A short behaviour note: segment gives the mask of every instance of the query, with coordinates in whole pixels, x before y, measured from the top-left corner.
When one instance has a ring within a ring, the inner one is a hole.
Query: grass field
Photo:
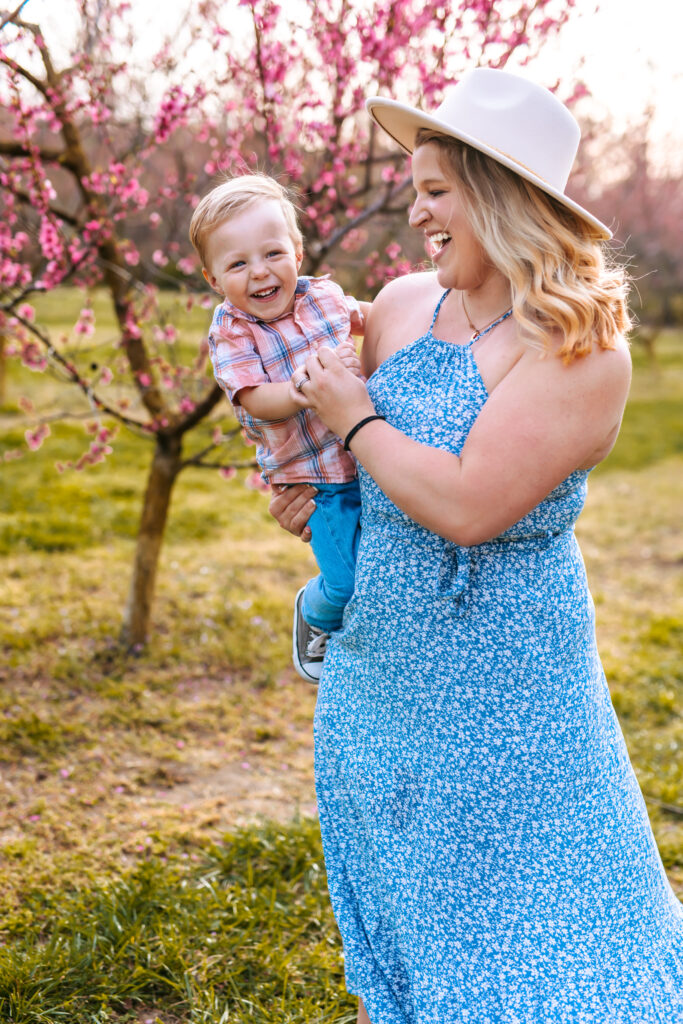
[[[351,1022],[354,1004],[344,993],[338,936],[328,906],[315,812],[311,727],[315,694],[288,666],[291,595],[313,567],[309,550],[281,532],[268,516],[265,499],[242,484],[192,469],[180,475],[162,557],[151,643],[137,658],[123,659],[116,645],[150,448],[145,441],[122,434],[108,463],[83,473],[54,473],[54,462],[78,455],[84,446],[81,424],[58,425],[40,451],[4,465],[0,510],[1,607],[0,767],[4,803],[0,839],[0,1019],[24,1024],[225,1023]],[[593,474],[579,534],[596,603],[600,646],[611,689],[670,879],[683,896],[683,725],[681,721],[683,625],[683,337],[671,334],[660,345],[658,366],[637,359],[634,385],[620,441],[610,459]],[[55,400],[53,384],[12,370],[6,409],[0,412],[0,452],[22,445],[24,425],[16,400],[27,386],[45,404]],[[68,322],[68,297],[43,313],[47,320]]]

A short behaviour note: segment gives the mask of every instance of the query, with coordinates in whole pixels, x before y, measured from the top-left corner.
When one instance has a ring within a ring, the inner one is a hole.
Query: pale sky
[[[639,114],[650,105],[655,111],[652,137],[663,141],[669,139],[667,150],[678,167],[683,164],[683,18],[679,4],[670,0],[601,0],[597,14],[595,0],[577,0],[576,10],[556,41],[547,44],[538,60],[529,66],[529,74],[541,81],[549,83],[560,75],[568,81],[578,76],[582,77],[592,92],[591,105],[595,113],[612,115],[620,129],[637,120]]]
[[[661,140],[671,137],[666,149],[677,166],[683,165],[683,21],[676,0],[601,0],[598,12],[594,13],[597,0],[577,0],[576,7],[558,40],[546,44],[540,57],[528,66],[526,73],[544,84],[552,84],[560,77],[568,83],[580,75],[591,90],[593,109],[600,113],[610,113],[620,129],[636,120],[649,103],[656,110],[653,136]],[[155,26],[163,33],[172,27],[172,22],[192,5],[186,0],[132,0],[141,28],[141,38],[158,39]],[[70,4],[65,0],[29,0],[23,12],[26,19],[51,26],[63,36],[67,29]]]

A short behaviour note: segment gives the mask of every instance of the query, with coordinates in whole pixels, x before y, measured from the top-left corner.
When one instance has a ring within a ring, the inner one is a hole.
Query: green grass
[[[191,1024],[264,1021],[349,1023],[355,1019],[351,1000],[340,995],[342,978],[339,942],[330,917],[317,826],[309,821],[286,828],[271,826],[239,832],[195,854],[193,861],[149,855],[138,867],[108,885],[46,900],[36,893],[26,901],[32,928],[16,938],[10,950],[0,951],[0,1013],[2,1020],[26,1024],[66,1021],[76,1024],[107,1021],[181,1021]]]
[[[344,992],[340,945],[327,898],[315,811],[311,726],[316,693],[288,667],[291,596],[314,568],[310,551],[279,530],[269,517],[264,496],[210,473],[187,469],[178,480],[160,564],[152,636],[147,648],[131,659],[115,643],[127,590],[150,444],[122,431],[106,464],[81,472],[55,473],[54,463],[78,457],[88,441],[81,424],[58,424],[40,451],[1,465],[0,506],[0,761],[6,805],[0,840],[0,1020],[36,1024],[188,1024],[354,1021],[353,1003]],[[658,364],[651,367],[636,348],[633,392],[615,451],[590,478],[588,503],[577,528],[597,609],[598,637],[608,681],[667,871],[678,893],[683,893],[683,602],[681,508],[683,504],[683,337],[672,333],[658,343]],[[54,407],[60,393],[54,381],[11,367],[7,405],[0,413],[0,453],[23,444],[24,419],[17,398],[28,387],[41,408]],[[67,330],[78,295],[46,296],[40,315],[57,330]],[[113,340],[101,296],[95,296],[102,353]],[[202,312],[194,310],[181,345],[191,350]]]

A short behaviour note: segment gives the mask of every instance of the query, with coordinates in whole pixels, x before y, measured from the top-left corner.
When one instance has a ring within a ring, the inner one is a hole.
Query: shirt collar
[[[294,299],[294,311],[283,314],[274,320],[266,322],[275,324],[284,317],[288,317],[297,312],[297,308],[301,301],[309,292],[313,278],[304,276],[298,276]],[[225,297],[222,305],[228,314],[235,319],[240,319],[248,322],[257,323],[264,322],[254,315],[241,310],[230,302]]]

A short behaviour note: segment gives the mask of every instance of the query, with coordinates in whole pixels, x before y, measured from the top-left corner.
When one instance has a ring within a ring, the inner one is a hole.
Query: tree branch
[[[78,218],[52,203],[48,206],[49,212],[54,214],[57,218],[73,227],[78,228],[81,226],[81,220]],[[7,189],[12,194],[21,202],[28,206],[32,206],[32,201],[30,195],[25,190],[12,186],[8,186]]]
[[[28,148],[16,142],[0,141],[0,155],[11,157],[29,157],[38,156],[42,161],[59,163],[64,154],[62,150],[52,150],[40,147],[32,151]]]
[[[11,58],[4,55],[0,57],[0,63],[4,64],[31,84],[45,97],[47,97],[48,88],[47,83],[39,79],[29,71]]]
[[[104,402],[96,395],[92,387],[78,372],[75,366],[66,359],[55,347],[47,334],[35,325],[14,311],[13,316],[20,323],[35,337],[40,341],[52,361],[59,366],[99,412],[107,414],[137,433],[148,437],[152,432],[148,425],[125,415],[118,410]]]
[[[16,18],[28,1],[29,0],[23,0],[14,11],[10,14],[8,14],[0,24],[0,31],[5,28],[8,24],[13,22],[15,18]]]
[[[389,210],[389,204],[403,191],[412,184],[412,176],[406,176],[403,180],[389,189],[352,219],[346,222],[335,231],[321,244],[316,256],[321,259],[332,249],[351,231],[379,212]]]
[[[182,465],[193,464],[199,464],[206,465],[203,461],[205,455],[212,451],[216,450],[223,442],[233,440],[240,432],[241,428],[238,426],[226,434],[221,435],[220,441],[213,441],[197,452],[188,460]]]
[[[191,429],[198,423],[207,416],[223,397],[224,393],[218,384],[214,384],[213,386],[195,407],[196,408],[183,419],[164,431],[165,435],[183,435]]]
[[[181,469],[187,468],[188,466],[192,466],[196,468],[219,469],[233,469],[258,468],[258,462],[254,459],[250,461],[238,461],[227,463],[205,461],[194,455],[181,463]]]

